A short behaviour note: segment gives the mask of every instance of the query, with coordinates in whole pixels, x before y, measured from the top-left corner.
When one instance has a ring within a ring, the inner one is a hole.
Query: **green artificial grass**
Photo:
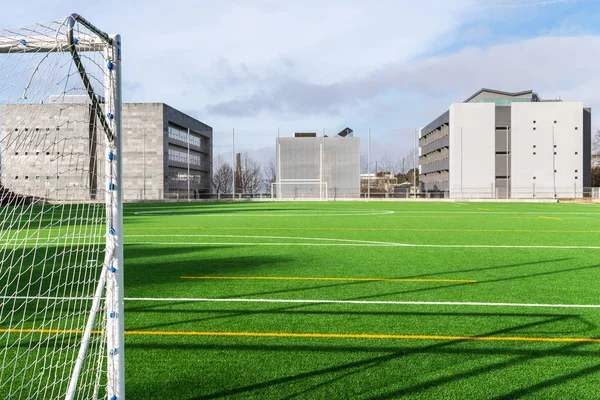
[[[600,307],[560,307],[556,305],[600,305],[600,206],[591,204],[535,203],[377,202],[266,202],[126,204],[124,210],[126,389],[128,399],[304,398],[308,399],[387,398],[432,399],[597,398],[600,375]],[[27,260],[26,250],[15,245],[14,254]],[[34,285],[48,284],[33,274]],[[299,302],[265,302],[269,300],[293,300]],[[439,304],[464,302],[493,304]],[[394,304],[381,302],[409,302],[413,304]],[[18,285],[8,280],[3,285]],[[92,255],[101,260],[101,252]]]
[[[126,298],[185,298],[464,302],[549,304],[600,304],[598,252],[600,244],[600,206],[575,204],[372,202],[286,203],[130,204],[125,209]],[[126,302],[126,330],[146,332],[239,332],[402,335],[426,336],[420,339],[201,336],[185,335],[126,335],[127,394],[130,398],[151,399],[280,398],[540,398],[596,398],[600,367],[600,343],[557,342],[438,340],[429,336],[467,336],[533,338],[600,338],[600,309],[584,308],[435,305],[213,302],[132,300]],[[418,282],[341,280],[181,279],[182,276],[447,279],[477,282]],[[400,246],[396,244],[429,245],[433,247]]]

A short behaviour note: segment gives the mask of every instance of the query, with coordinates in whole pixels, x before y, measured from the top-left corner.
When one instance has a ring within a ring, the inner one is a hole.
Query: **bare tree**
[[[398,160],[394,160],[389,154],[385,153],[381,159],[378,162],[377,172],[380,173],[388,173],[392,174],[399,169],[399,164]]]
[[[231,193],[231,190],[233,182],[233,170],[230,164],[225,161],[221,155],[219,155],[214,159],[213,170],[213,187],[214,191],[218,194],[223,193]]]
[[[259,191],[262,180],[261,168],[258,162],[246,152],[241,155],[240,176],[240,182],[236,182],[237,187],[241,188],[243,192],[253,194]]]
[[[264,178],[264,185],[266,193],[271,193],[271,184],[275,182],[277,177],[276,165],[273,159],[270,159],[265,165],[263,168]]]
[[[361,174],[365,174],[368,173],[369,168],[368,167],[368,157],[365,153],[361,153],[360,156],[360,172]]]
[[[594,135],[592,138],[592,147],[591,149],[593,158],[594,156],[596,157],[600,156],[600,128]]]

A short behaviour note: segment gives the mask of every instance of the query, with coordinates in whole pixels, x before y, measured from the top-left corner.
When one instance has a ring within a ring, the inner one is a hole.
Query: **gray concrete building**
[[[276,139],[277,158],[276,164],[277,172],[277,180],[274,186],[274,195],[280,199],[291,199],[314,198],[328,199],[343,198],[356,198],[360,196],[360,138],[352,136],[345,130],[333,137],[317,137],[315,133],[298,133],[293,137]]]
[[[212,192],[212,128],[190,116],[163,103],[125,103],[123,107],[123,133],[124,171],[123,182],[125,200],[150,200],[168,198],[187,198],[189,189],[189,197],[196,198],[203,194]]]
[[[541,99],[539,95],[530,90],[514,93],[488,89],[482,89],[461,103],[453,103],[446,112],[421,129],[419,142],[420,150],[420,192],[440,192],[452,198],[565,198],[582,197],[584,188],[591,186],[591,109],[583,107],[583,103]]]
[[[104,135],[94,122],[92,107],[83,96],[63,96],[62,100],[51,98],[48,104],[30,105],[0,105],[0,184],[15,194],[30,196],[52,200],[92,200],[102,196],[105,189],[104,174]],[[123,103],[122,155],[123,167],[123,196],[125,200],[153,200],[176,197],[194,198],[211,191],[212,181],[212,128],[205,124],[163,103]]]

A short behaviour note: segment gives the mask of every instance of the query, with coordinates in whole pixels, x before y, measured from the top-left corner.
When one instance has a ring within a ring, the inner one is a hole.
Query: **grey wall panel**
[[[496,177],[505,177],[510,176],[511,167],[510,162],[510,155],[504,154],[495,154],[495,173]]]
[[[511,126],[511,106],[495,106],[495,125],[497,128],[502,127],[502,128]]]
[[[441,115],[437,118],[424,127],[422,129],[423,134],[426,134],[436,128],[444,124],[448,124],[449,122],[449,111],[447,111]]]
[[[583,113],[583,174],[582,172],[583,186],[586,187],[591,187],[591,108],[584,108]]]
[[[511,144],[511,135],[509,130],[508,136],[506,129],[496,129],[495,134],[495,152],[509,152]]]

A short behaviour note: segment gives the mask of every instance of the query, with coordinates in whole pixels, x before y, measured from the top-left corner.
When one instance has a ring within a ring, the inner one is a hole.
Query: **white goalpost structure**
[[[77,14],[73,14],[64,19],[17,28],[0,29],[0,386],[0,398],[23,399],[124,399],[123,274],[121,158],[121,40],[119,35],[108,35]]]
[[[301,199],[317,199],[327,201],[328,197],[327,183],[318,179],[282,179],[279,181],[271,183],[271,197],[273,200],[278,199],[290,199],[294,200]]]

